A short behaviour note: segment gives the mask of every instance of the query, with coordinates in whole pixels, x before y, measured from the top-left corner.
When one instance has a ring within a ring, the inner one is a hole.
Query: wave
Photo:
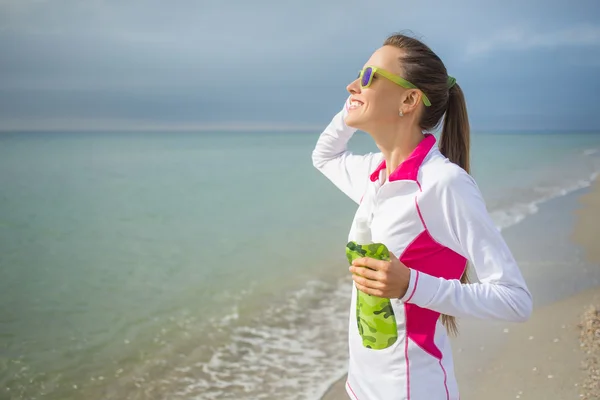
[[[492,218],[500,230],[510,227],[519,223],[527,217],[536,213],[539,211],[539,205],[556,198],[564,196],[576,191],[590,186],[595,180],[599,173],[594,171],[587,179],[579,180],[572,184],[561,187],[540,187],[534,188],[534,191],[542,195],[536,199],[525,203],[516,203],[505,209],[501,209],[489,212]]]
[[[175,352],[183,357],[175,360],[159,359],[152,363],[159,366],[170,365],[169,371],[157,376],[143,375],[144,389],[132,389],[154,398],[189,399],[194,398],[227,400],[232,399],[270,399],[311,400],[318,399],[337,377],[345,374],[347,363],[347,333],[351,283],[349,279],[336,279],[329,282],[313,280],[305,283],[303,288],[292,293],[285,299],[268,302],[256,316],[248,320],[240,321],[238,311],[235,307],[222,318],[208,320],[210,327],[204,327],[200,333],[212,330],[219,332],[223,340],[218,343],[200,338],[189,338],[197,345],[186,344],[187,350],[180,348]]]

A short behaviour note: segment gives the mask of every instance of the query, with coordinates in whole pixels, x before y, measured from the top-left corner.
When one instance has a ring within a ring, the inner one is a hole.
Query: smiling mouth
[[[363,103],[357,100],[352,100],[350,103],[349,109],[356,109],[363,106]]]

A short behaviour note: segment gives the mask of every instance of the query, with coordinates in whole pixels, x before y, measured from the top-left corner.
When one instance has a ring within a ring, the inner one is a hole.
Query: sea
[[[351,284],[344,249],[356,205],[312,166],[311,153],[320,132],[237,132],[25,132],[0,134],[0,399],[135,399],[270,399],[315,400],[346,371],[347,361],[347,329]],[[501,230],[534,216],[542,204],[588,186],[600,171],[600,133],[558,132],[472,133],[472,172],[485,198],[488,210]],[[349,143],[355,153],[378,151],[369,136],[359,131]]]

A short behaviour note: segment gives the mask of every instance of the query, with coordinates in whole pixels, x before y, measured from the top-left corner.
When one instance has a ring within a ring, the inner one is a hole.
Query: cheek
[[[398,115],[398,111],[391,100],[390,95],[382,92],[377,94],[376,96],[373,96],[372,101],[369,102],[370,113],[374,116],[376,116],[381,119],[388,120],[392,118],[396,118]]]

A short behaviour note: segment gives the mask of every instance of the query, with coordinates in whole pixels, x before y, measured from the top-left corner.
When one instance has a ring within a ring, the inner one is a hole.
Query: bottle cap
[[[372,242],[371,235],[371,230],[367,219],[361,218],[357,218],[355,228],[355,236],[356,240],[355,241],[359,244],[368,244]]]

